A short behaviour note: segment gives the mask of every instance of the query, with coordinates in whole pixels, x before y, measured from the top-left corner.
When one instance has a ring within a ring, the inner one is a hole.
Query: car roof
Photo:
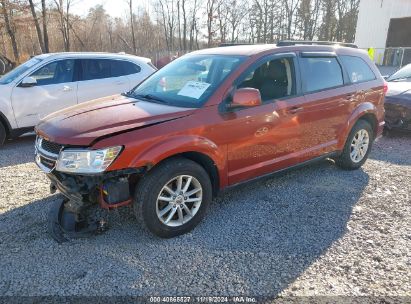
[[[362,54],[365,52],[356,48],[346,47],[338,45],[307,45],[299,44],[287,46],[278,46],[275,44],[251,44],[249,45],[238,45],[226,46],[211,48],[195,51],[189,54],[198,55],[223,55],[246,56],[251,56],[275,50],[293,51],[322,52],[350,53],[355,54]]]
[[[273,49],[278,47],[274,44],[256,44],[252,45],[241,45],[225,46],[213,48],[204,49],[192,52],[191,54],[208,55],[241,55],[250,56],[256,54]]]
[[[43,59],[50,58],[54,58],[52,59],[61,58],[65,58],[69,57],[74,58],[72,57],[79,58],[107,58],[126,59],[134,61],[143,62],[149,62],[152,60],[149,58],[143,57],[122,53],[116,53],[96,52],[61,52],[57,53],[54,53],[42,54],[35,57]]]

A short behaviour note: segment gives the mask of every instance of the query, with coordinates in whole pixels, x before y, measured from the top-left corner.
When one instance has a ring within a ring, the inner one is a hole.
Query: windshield
[[[35,57],[17,67],[11,71],[0,78],[0,84],[7,84],[13,81],[24,73],[29,69],[35,65],[42,61],[42,59]]]
[[[193,107],[197,108],[202,106],[214,92],[228,75],[235,70],[245,57],[241,56],[207,55],[190,55],[179,58],[167,65],[151,76],[129,93],[132,97],[144,99],[149,101],[183,107]]]
[[[409,64],[393,74],[387,79],[389,81],[393,81],[403,79],[407,79],[411,78],[411,64]]]

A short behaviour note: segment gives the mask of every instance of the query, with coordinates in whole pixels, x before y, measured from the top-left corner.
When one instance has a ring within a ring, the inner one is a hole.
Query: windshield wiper
[[[134,97],[134,96],[131,91],[127,91],[129,92],[125,92],[121,93],[122,96],[129,97]]]
[[[157,96],[150,94],[141,94],[143,95],[137,94],[139,95],[131,95],[135,98],[142,98],[146,100],[153,101],[157,103],[165,104],[169,104],[169,102]]]

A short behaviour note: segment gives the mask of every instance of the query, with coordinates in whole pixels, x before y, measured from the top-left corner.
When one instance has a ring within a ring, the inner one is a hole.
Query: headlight
[[[69,149],[61,151],[57,162],[56,171],[75,173],[82,173],[87,174],[104,172],[112,162],[113,162],[120,152],[122,148],[121,146],[116,146],[105,149],[97,150],[91,150]]]

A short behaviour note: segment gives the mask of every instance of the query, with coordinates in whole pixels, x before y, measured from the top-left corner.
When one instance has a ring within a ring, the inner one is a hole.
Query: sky
[[[99,4],[103,5],[105,9],[108,14],[114,17],[127,17],[128,8],[126,0],[78,0],[73,2],[74,4],[71,9],[72,13],[82,16],[86,16],[90,8],[91,8]],[[140,7],[148,7],[150,2],[147,0],[135,0],[134,6],[136,10]]]

